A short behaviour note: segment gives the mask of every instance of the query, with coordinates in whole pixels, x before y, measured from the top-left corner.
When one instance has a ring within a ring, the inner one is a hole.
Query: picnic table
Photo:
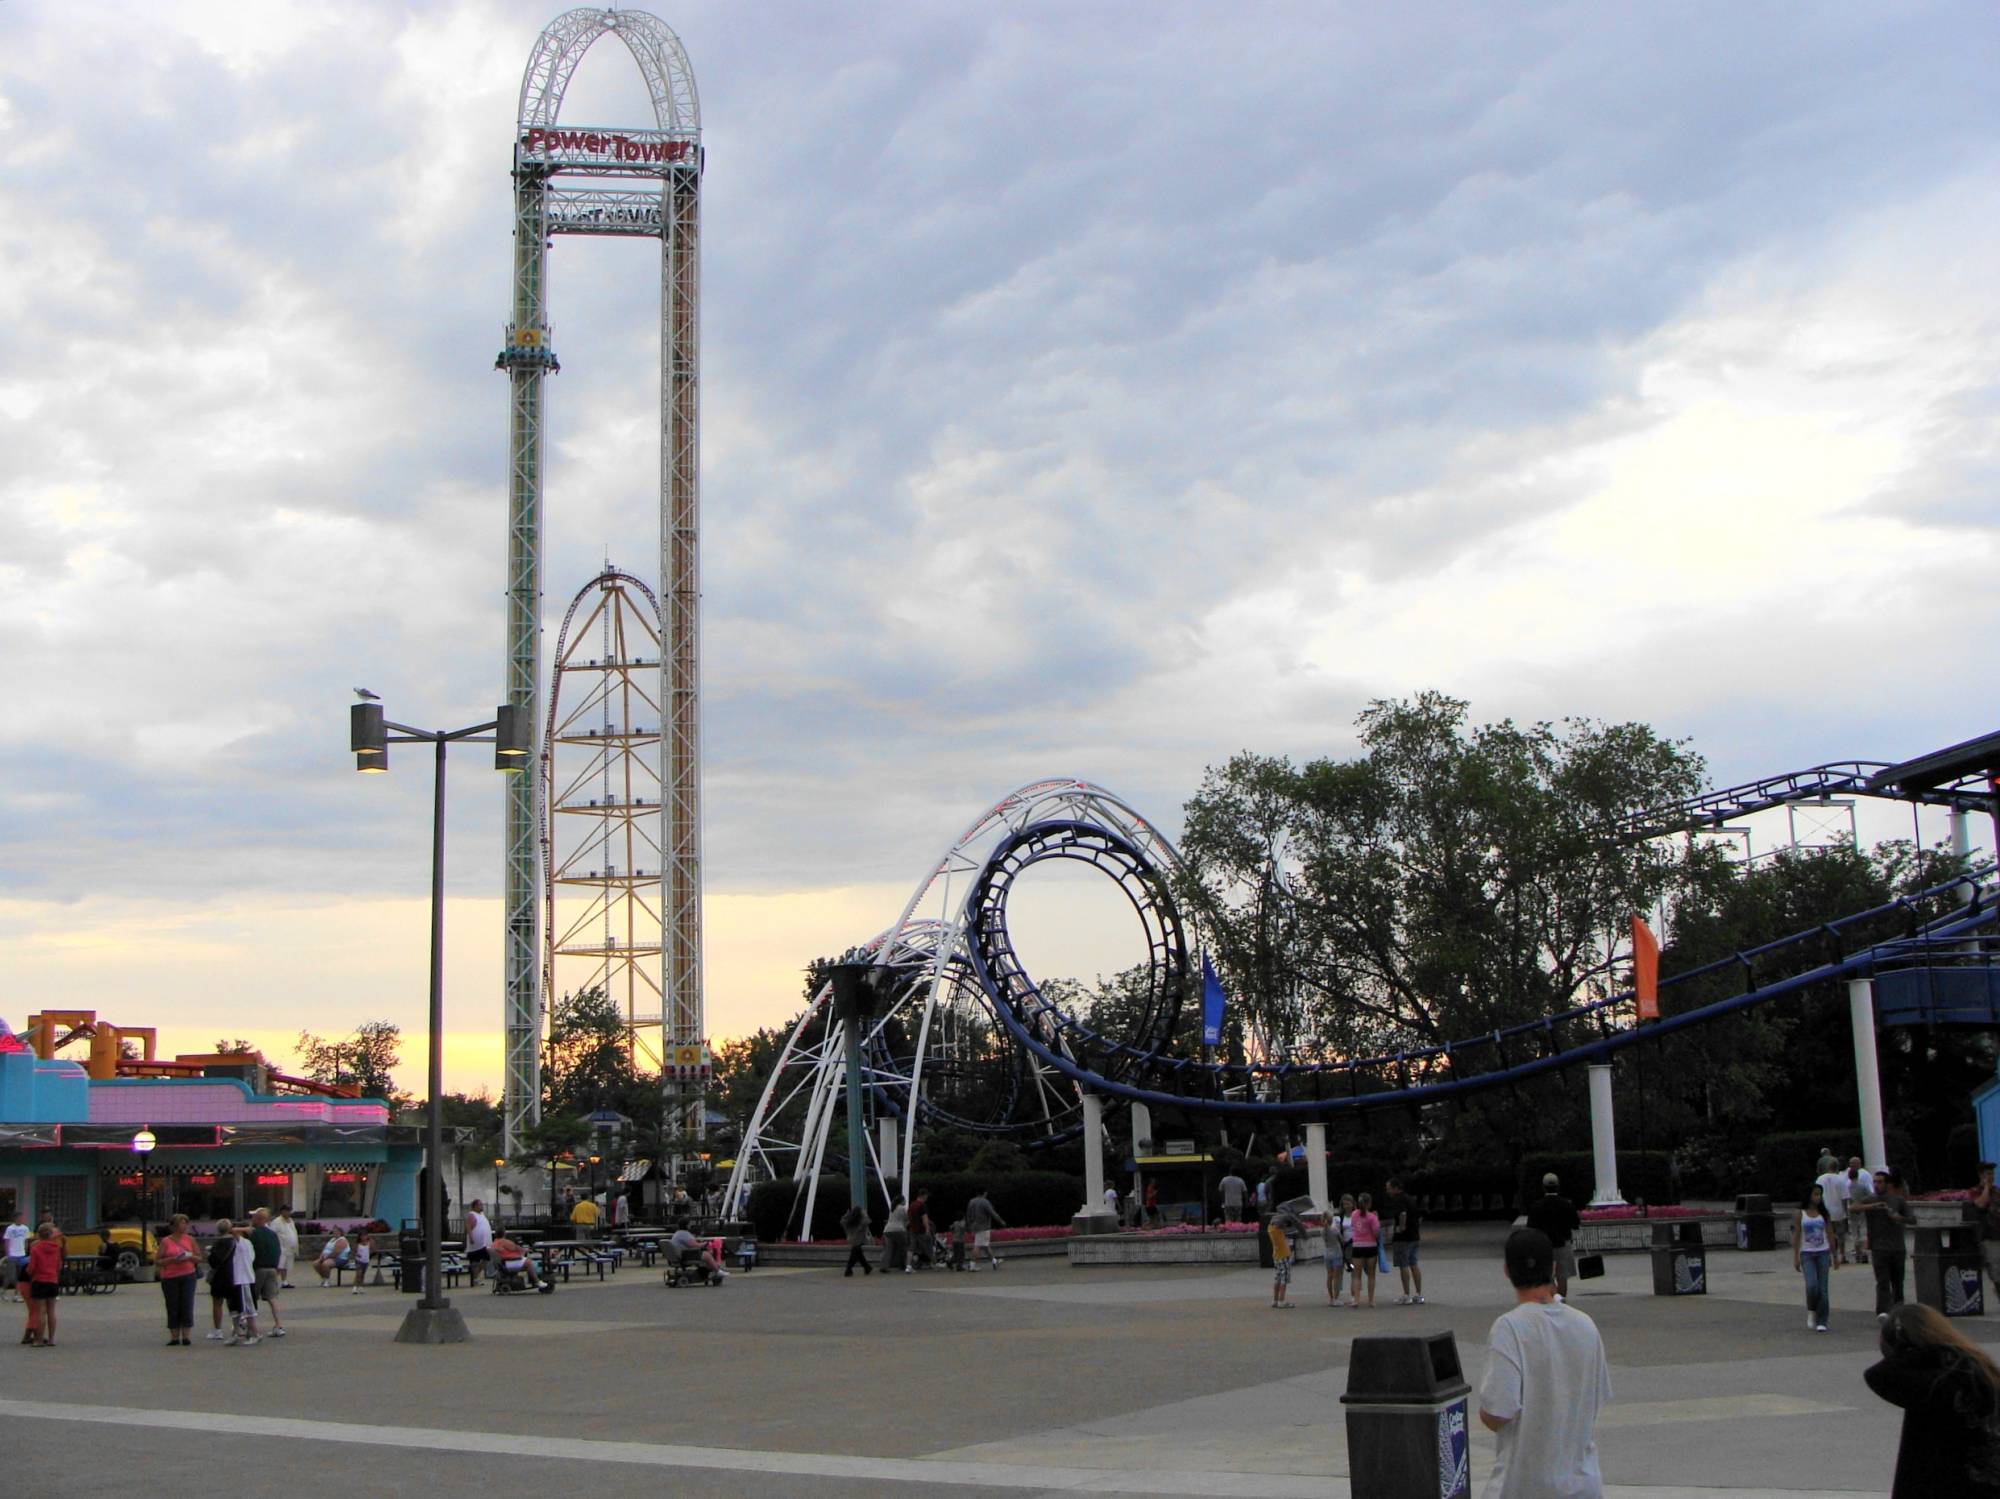
[[[614,1274],[624,1251],[607,1247],[596,1241],[552,1239],[544,1239],[533,1248],[542,1255],[542,1270],[545,1277],[558,1276],[567,1284],[573,1268],[594,1269],[600,1280],[605,1278],[607,1269]]]

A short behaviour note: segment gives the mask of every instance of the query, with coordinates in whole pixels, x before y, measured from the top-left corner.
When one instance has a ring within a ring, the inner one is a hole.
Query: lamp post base
[[[472,1338],[461,1312],[448,1303],[432,1306],[421,1303],[409,1309],[395,1337],[395,1342],[411,1344],[447,1344],[468,1342]]]

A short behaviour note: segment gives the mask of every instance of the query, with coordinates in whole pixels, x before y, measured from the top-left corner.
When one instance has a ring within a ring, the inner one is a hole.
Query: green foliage
[[[617,1003],[599,986],[558,997],[551,1005],[548,1033],[542,1048],[543,1110],[557,1114],[587,1114],[599,1108],[614,1107],[638,1082],[625,1017]]]
[[[367,1021],[345,1039],[328,1040],[302,1030],[297,1046],[302,1074],[315,1082],[359,1087],[364,1097],[384,1099],[395,1109],[408,1108],[411,1099],[396,1087],[392,1073],[400,1061],[400,1027],[388,1021]]]
[[[974,1175],[1007,1176],[1029,1170],[1029,1163],[1021,1148],[1010,1140],[993,1139],[980,1146],[965,1168]]]
[[[1701,785],[1702,760],[1640,724],[1469,724],[1465,702],[1429,692],[1409,701],[1376,701],[1359,719],[1363,758],[1305,764],[1246,754],[1209,773],[1187,808],[1181,850],[1191,875],[1185,893],[1219,956],[1225,984],[1271,1052],[1296,1058],[1367,1057],[1471,1036],[1570,1007],[1599,993],[1631,911],[1646,910],[1677,887],[1684,852],[1670,841],[1631,845],[1607,834],[1631,813],[1687,797]],[[1557,1079],[1520,1084],[1509,1100],[1467,1105],[1510,1154],[1567,1136],[1580,1122],[1577,1103]],[[1435,1066],[1386,1066],[1361,1089],[1425,1081]],[[1504,1059],[1490,1051],[1464,1051],[1453,1059],[1453,1075],[1499,1066]]]

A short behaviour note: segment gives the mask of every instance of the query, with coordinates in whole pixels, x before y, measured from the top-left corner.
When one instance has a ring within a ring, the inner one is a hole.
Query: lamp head
[[[387,770],[387,748],[384,712],[380,702],[358,702],[350,707],[350,746],[356,758],[356,770],[362,773],[381,773]]]

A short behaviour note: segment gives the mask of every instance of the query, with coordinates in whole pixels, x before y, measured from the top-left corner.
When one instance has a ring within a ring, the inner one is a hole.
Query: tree
[[[406,1108],[411,1100],[395,1086],[393,1071],[400,1061],[400,1027],[388,1021],[367,1021],[344,1040],[328,1040],[302,1030],[297,1046],[303,1075],[317,1083],[356,1086],[365,1097],[384,1099],[395,1109]]]
[[[549,1031],[543,1046],[542,1078],[544,1110],[556,1114],[587,1114],[599,1108],[614,1107],[633,1093],[640,1079],[633,1062],[624,1014],[600,986],[559,997],[551,1007]],[[659,1092],[654,1080],[650,1091]]]
[[[260,1049],[249,1041],[242,1038],[219,1039],[214,1043],[213,1052],[219,1055],[243,1055],[257,1053]]]

